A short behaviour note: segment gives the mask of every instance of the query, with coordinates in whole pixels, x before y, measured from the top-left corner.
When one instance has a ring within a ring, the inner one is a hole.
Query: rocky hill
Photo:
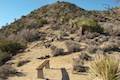
[[[4,26],[0,31],[0,61],[1,65],[3,64],[7,65],[9,64],[13,66],[19,70],[23,69],[23,73],[26,72],[24,71],[29,72],[25,74],[28,76],[21,79],[35,80],[37,79],[35,77],[31,77],[31,73],[32,74],[35,74],[34,69],[38,66],[39,59],[41,61],[45,59],[49,59],[52,61],[53,67],[63,67],[70,68],[71,71],[72,61],[72,57],[77,54],[74,53],[76,53],[83,57],[79,57],[86,60],[86,62],[91,60],[91,57],[94,56],[99,53],[106,55],[114,53],[119,53],[120,51],[120,20],[119,9],[114,9],[106,11],[90,11],[80,8],[73,4],[66,2],[58,2],[56,3],[47,5],[33,11],[29,14],[25,16],[22,16],[21,19],[16,20],[12,23],[9,25]],[[7,73],[7,70],[2,72],[1,68],[0,73],[4,73],[3,74],[0,78],[4,78],[9,77],[11,73]],[[74,69],[78,72],[81,71],[81,66]],[[29,69],[33,69],[33,71],[25,68],[30,66],[34,65],[32,66],[34,67]],[[70,74],[72,79],[74,79],[75,75]],[[86,72],[86,68],[83,69],[84,65],[83,67],[82,65],[82,70]],[[60,64],[58,65],[54,60],[58,61]],[[17,79],[14,78],[10,80],[21,80],[16,78]],[[24,68],[23,64],[26,64],[26,67]],[[60,55],[63,57],[55,57],[58,56]],[[13,71],[12,75],[13,74],[17,74]],[[23,66],[22,69],[18,67]],[[77,75],[77,77],[81,77],[82,76]],[[29,62],[31,63],[27,65],[26,63],[30,63]],[[66,56],[64,58],[64,55],[68,55]],[[65,60],[61,60],[61,58],[63,59]],[[80,79],[76,78],[76,80]],[[35,63],[35,65],[32,64]],[[80,54],[83,53],[82,55]],[[72,54],[70,55],[67,54]],[[59,80],[61,79],[56,79]],[[88,79],[83,79],[86,80]]]
[[[3,26],[5,27],[1,30],[4,31],[6,35],[10,33],[16,33],[21,30],[25,28],[40,28],[44,26],[44,24],[50,24],[55,27],[55,25],[59,27],[59,25],[64,24],[64,25],[69,23],[70,20],[73,19],[80,17],[88,17],[93,18],[97,20],[105,22],[105,21],[109,21],[113,20],[115,21],[120,20],[119,17],[115,17],[115,16],[117,13],[118,12],[119,14],[119,9],[112,12],[116,12],[116,14],[113,13],[108,11],[100,11],[102,12],[96,11],[88,11],[78,7],[76,5],[66,2],[58,2],[53,4],[47,5],[46,5],[40,8],[33,11],[29,14],[26,16],[22,16],[21,19],[17,20],[9,25],[5,26]]]

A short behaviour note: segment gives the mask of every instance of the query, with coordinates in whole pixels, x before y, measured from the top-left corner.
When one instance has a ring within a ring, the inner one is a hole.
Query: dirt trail
[[[16,64],[12,65],[19,71],[25,74],[25,76],[17,77],[19,76],[11,77],[8,79],[10,80],[43,80],[41,79],[37,79],[37,72],[36,68],[45,60],[36,59],[39,58],[42,56],[50,53],[50,49],[43,48],[37,47],[34,48],[30,49],[30,51],[29,52],[25,52],[14,57],[14,59],[9,62],[12,62]],[[71,69],[72,71],[72,57],[75,56],[76,56],[80,53],[76,53],[72,54],[63,56],[61,56],[49,58],[50,62],[50,69],[45,69],[44,72],[45,77],[53,80],[61,80],[62,78],[61,68],[65,68],[67,70],[70,80],[87,80],[86,77],[86,75],[82,75],[72,74]],[[16,66],[19,61],[21,61],[22,60],[30,60],[30,62],[20,67],[18,67]],[[62,42],[61,44],[58,43],[55,44],[58,45],[60,47],[62,44],[62,47],[66,48],[65,47]]]

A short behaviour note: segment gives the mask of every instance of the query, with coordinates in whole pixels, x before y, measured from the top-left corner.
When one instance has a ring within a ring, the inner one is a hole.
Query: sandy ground
[[[15,76],[16,77],[11,77],[7,80],[45,80],[43,79],[37,79],[37,72],[36,68],[45,60],[36,59],[39,58],[42,56],[50,53],[50,49],[48,49],[40,47],[33,47],[28,49],[30,49],[30,51],[29,52],[25,52],[17,55],[13,58],[14,59],[8,62],[12,62],[14,63],[13,66],[19,71],[25,74],[25,76],[19,76],[21,77]],[[65,68],[67,71],[69,75],[70,80],[88,80],[87,77],[89,75],[84,74],[80,75],[76,74],[72,74],[72,57],[76,56],[81,53],[74,53],[72,54],[63,56],[53,57],[49,58],[50,62],[50,69],[44,69],[44,75],[45,77],[50,79],[53,80],[61,80],[62,77],[61,68]],[[30,60],[30,62],[20,67],[18,67],[16,66],[19,61],[21,61],[22,60]],[[63,44],[65,43],[59,42],[54,42],[56,43],[52,43],[59,47],[66,49],[65,45]],[[30,45],[33,46],[34,46],[34,44]]]

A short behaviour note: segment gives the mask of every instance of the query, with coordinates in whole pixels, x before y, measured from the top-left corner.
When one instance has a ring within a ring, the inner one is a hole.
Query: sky
[[[7,24],[7,23],[9,24],[15,20],[15,19],[19,19],[21,16],[29,14],[30,12],[47,4],[51,4],[59,0],[0,0],[0,27]],[[120,3],[116,2],[113,0],[61,0],[59,1],[64,1],[73,3],[82,8],[89,10],[104,10],[106,5],[107,4],[111,6],[111,7],[120,6]]]

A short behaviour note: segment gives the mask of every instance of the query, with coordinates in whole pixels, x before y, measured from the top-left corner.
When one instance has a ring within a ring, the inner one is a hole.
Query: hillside
[[[3,75],[0,75],[0,79],[4,80],[4,78],[10,80],[37,80],[37,73],[36,68],[45,60],[50,60],[50,69],[44,71],[45,75],[45,78],[49,78],[51,80],[55,79],[56,80],[61,80],[62,77],[64,73],[62,70],[63,68],[67,69],[65,73],[68,73],[70,80],[86,80],[90,77],[89,72],[90,65],[95,59],[98,54],[104,55],[104,57],[113,56],[117,56],[118,58],[120,51],[120,20],[119,9],[114,9],[106,11],[90,11],[80,8],[73,4],[66,2],[57,2],[52,4],[46,5],[40,8],[33,11],[29,14],[25,16],[22,16],[21,19],[16,20],[12,23],[3,27],[0,31],[0,63],[2,66],[0,69],[0,73]],[[9,68],[5,68],[6,65],[12,66],[13,69]],[[76,74],[72,74],[72,70],[75,70]],[[53,71],[53,74],[50,73]],[[19,73],[20,71],[21,75]],[[96,77],[95,80],[97,80]]]

